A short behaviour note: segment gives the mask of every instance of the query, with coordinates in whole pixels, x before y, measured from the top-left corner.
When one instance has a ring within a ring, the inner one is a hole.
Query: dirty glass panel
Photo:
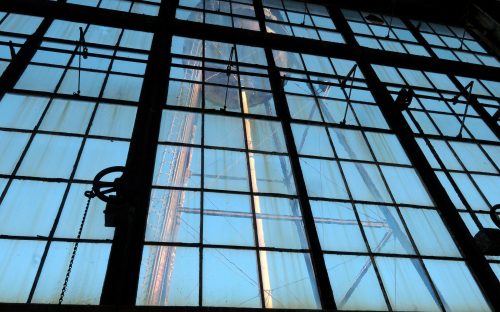
[[[19,175],[60,178],[69,178],[75,162],[82,140],[81,138],[62,136],[39,134],[34,138],[22,163],[18,171]]]
[[[336,302],[338,308],[342,310],[388,310],[370,258],[366,256],[338,255],[332,255],[326,254],[325,261],[330,281]]]
[[[27,302],[28,296],[44,251],[45,242],[37,241],[13,240],[0,239],[0,250],[3,250],[0,254],[0,268],[2,268],[0,276],[0,302],[23,303]]]
[[[98,304],[100,299],[102,288],[107,267],[111,244],[106,244],[102,243],[98,244],[80,243],[78,249],[74,262],[64,298],[64,304]],[[73,248],[73,243],[57,242],[52,242],[37,285],[33,298],[33,303],[49,303],[54,304],[58,303],[59,298],[66,274]]]
[[[464,262],[456,261],[435,260],[425,259],[424,263],[437,289],[442,301],[448,309],[456,311],[491,311],[473,277],[469,270]]]
[[[253,219],[251,208],[250,196],[244,195],[228,194],[207,192],[204,193],[203,228],[203,243],[209,244],[251,246],[255,246]]]
[[[298,200],[285,198],[272,197],[254,196],[254,202],[256,213],[259,244],[262,247],[271,247],[297,249],[307,249],[308,245],[305,234]]]
[[[391,202],[391,199],[376,165],[360,163],[342,162],[341,163],[349,188],[354,199],[381,202]]]
[[[115,166],[124,166],[126,161],[129,146],[129,142],[113,140],[106,140],[88,139],[85,143],[75,176],[75,177],[88,180],[92,180],[98,172],[108,167]]]
[[[416,259],[398,258],[376,257],[375,260],[379,270],[382,280],[385,289],[392,307],[394,310],[433,311],[440,311],[439,303],[436,296],[420,262]]]
[[[62,132],[84,134],[87,129],[89,121],[94,109],[94,103],[90,102],[56,99],[51,102],[40,126],[41,130],[56,132]]]
[[[120,138],[130,138],[133,130],[137,109],[136,107],[122,105],[118,105],[99,103],[90,131],[90,135],[95,135]]]
[[[153,188],[148,213],[148,217],[145,240],[157,242],[177,242],[192,243],[199,242],[200,236],[200,193],[196,192],[175,190],[166,190]]]
[[[3,144],[0,144],[0,173],[5,174],[11,174],[20,158],[23,151],[29,139],[29,134],[14,132],[0,131],[0,140]]]
[[[0,126],[3,127],[32,130],[40,118],[49,100],[48,98],[11,94],[6,94],[0,102]]]
[[[201,142],[201,131],[202,127],[201,120],[201,114],[171,110],[163,110],[159,138],[159,142],[173,142],[177,143],[200,144]]]
[[[81,223],[87,201],[87,197],[84,196],[84,192],[92,189],[91,184],[79,184],[73,183],[70,188],[57,227],[55,234],[55,237],[66,238],[76,238],[78,233],[79,227]],[[82,239],[113,239],[114,228],[104,227],[104,213],[106,203],[96,198],[91,200],[86,219],[81,236]]]
[[[335,161],[324,160],[308,158],[301,158],[300,162],[308,194],[311,197],[335,198],[342,199],[348,199],[347,193],[338,165]]]
[[[362,252],[368,252],[362,236],[352,204],[339,202],[315,201],[310,201],[312,211],[318,236],[323,250],[337,251]],[[366,222],[370,225],[377,226],[382,226],[383,222]]]
[[[254,192],[287,194],[292,195],[296,194],[295,185],[288,156],[283,156],[253,153],[249,153],[250,168],[252,179],[252,186]]]
[[[356,204],[365,234],[372,251],[373,252],[405,254],[415,254],[411,243],[407,233],[395,207],[378,205]]]
[[[396,136],[392,134],[381,133],[371,132],[365,132],[366,136],[376,158],[380,162],[385,162],[392,163],[405,164],[409,165],[410,162],[404,150]]]
[[[314,276],[309,256],[308,254],[300,253],[282,252],[260,251],[260,256],[265,306],[267,308],[283,308],[306,309],[317,309],[321,308],[320,304]]]
[[[169,246],[145,246],[141,266],[136,303],[137,305],[188,306],[194,306],[198,305],[199,282],[199,252],[197,248],[192,248]]]
[[[257,308],[261,307],[259,280],[257,265],[256,251],[205,248],[203,252],[203,306],[210,306],[247,307]]]
[[[245,121],[248,145],[249,150],[255,150],[275,152],[286,152],[286,147],[282,127],[280,122],[253,119],[246,119]]]
[[[185,147],[166,145],[158,145],[156,156],[153,180],[153,185],[166,186],[193,187],[201,187],[201,182],[200,176],[201,174],[201,150],[198,148]]]
[[[381,169],[394,198],[397,203],[412,204],[417,205],[432,206],[433,204],[415,169],[389,166],[381,166]]]
[[[249,186],[248,181],[248,174],[245,154],[241,152],[228,151],[224,150],[220,150],[204,149],[204,187],[211,189],[233,190],[242,191],[248,191]]]
[[[373,160],[367,143],[363,136],[361,131],[340,129],[338,128],[329,128],[330,134],[332,138],[333,144],[338,157],[340,158],[358,160]]]

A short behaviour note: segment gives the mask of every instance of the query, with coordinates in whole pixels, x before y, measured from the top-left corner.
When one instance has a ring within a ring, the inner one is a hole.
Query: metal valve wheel
[[[117,190],[121,188],[121,177],[122,177],[125,172],[125,167],[121,166],[115,166],[104,169],[97,174],[94,179],[92,189],[95,195],[100,199],[105,202],[114,204],[119,203],[119,199],[116,194]],[[102,181],[105,176],[112,173],[116,173],[119,172],[123,174],[119,177],[112,182]]]

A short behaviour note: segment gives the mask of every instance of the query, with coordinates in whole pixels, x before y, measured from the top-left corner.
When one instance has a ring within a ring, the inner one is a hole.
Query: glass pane
[[[203,242],[209,244],[236,245],[255,246],[253,218],[251,209],[250,196],[207,192],[204,193]]]
[[[0,244],[0,266],[2,269],[2,274],[0,274],[0,302],[22,303],[26,303],[38,268],[44,251],[45,242],[37,241],[11,240],[0,239]]]
[[[79,243],[78,250],[73,265],[70,277],[64,299],[64,304],[80,304],[84,305],[93,304],[98,304],[100,299],[103,284],[107,267],[111,244],[99,244]],[[52,242],[34,294],[32,303],[49,303],[54,304],[58,303],[59,298],[66,274],[73,248],[73,243]]]
[[[201,115],[202,114],[171,110],[163,110],[159,139],[160,142],[169,142],[193,144],[201,144],[201,131],[202,127],[201,122]]]
[[[460,254],[452,238],[437,211],[425,209],[401,208],[400,210],[417,247],[421,255],[436,256],[445,256],[460,257]],[[432,239],[430,239],[430,234],[432,235]]]
[[[354,199],[381,202],[390,202],[392,201],[388,193],[378,169],[375,165],[361,163],[341,162],[341,165],[344,171],[349,188]]]
[[[334,293],[337,307],[343,310],[388,310],[371,261],[369,257],[365,256],[335,255],[325,255],[325,260],[331,285]]]
[[[163,145],[159,145],[157,150],[155,164],[155,168],[153,180],[153,185],[188,187],[200,187],[201,181],[200,177],[201,171],[201,150],[197,148],[175,146]]]
[[[411,168],[406,168],[385,166],[381,166],[382,171],[393,196],[394,196],[396,202],[401,203],[419,205],[432,206],[433,203],[415,170]]]
[[[311,201],[310,203],[315,222],[317,232],[323,250],[342,251],[352,251],[365,252],[367,251],[354,211],[352,204],[348,203],[319,201]]]
[[[286,156],[282,156],[262,154],[249,153],[250,170],[252,177],[252,184],[254,192],[287,194],[293,195],[296,193],[295,189],[295,185],[288,157]]]
[[[283,133],[282,127],[280,122],[261,120],[246,119],[245,122],[247,134],[248,148],[251,150],[255,150],[277,152],[286,152],[286,146],[284,138]]]
[[[44,236],[48,236],[51,229],[62,199],[66,186],[64,183],[54,183],[37,181],[21,180],[14,180],[0,206],[0,234],[27,236],[34,236],[39,235]]]
[[[299,154],[303,155],[307,155],[329,157],[333,157],[333,152],[331,146],[329,142],[328,135],[324,127],[296,124],[292,124],[292,129],[296,147]]]
[[[265,304],[265,308],[283,308],[306,309],[317,309],[321,308],[315,282],[313,270],[311,264],[309,255],[301,253],[280,252],[260,251],[260,256],[262,275],[262,280]]]
[[[151,195],[146,232],[146,241],[165,242],[182,242],[191,243],[199,242],[200,236],[200,193],[196,192],[171,190],[153,189]]]
[[[422,266],[417,259],[395,258],[376,257],[375,260],[377,265],[387,294],[393,310],[404,311],[440,311],[440,307],[429,280],[426,275]]]
[[[199,252],[197,248],[174,247],[160,246],[145,246],[144,248],[139,279],[138,292],[136,303],[138,305],[191,306],[198,306],[199,281]]]
[[[464,262],[455,261],[433,260],[424,260],[424,263],[437,289],[443,303],[449,310],[458,311],[491,311],[474,279]]]
[[[388,206],[374,205],[356,204],[368,242],[373,252],[405,254],[415,254],[409,238],[397,212],[397,208]]]
[[[300,161],[301,167],[306,185],[307,191],[309,196],[314,197],[349,199],[347,193],[337,162],[333,161],[307,158],[301,158]]]
[[[204,152],[204,187],[210,189],[236,190],[239,191],[248,191],[249,187],[248,180],[248,172],[246,164],[246,158],[244,153],[222,150],[216,150],[206,149]]]
[[[358,160],[373,160],[368,146],[361,132],[362,131],[340,129],[336,128],[329,128],[330,132],[336,153],[339,158]]]
[[[257,222],[257,228],[260,247],[268,247],[304,249],[308,248],[298,200],[283,198],[255,196],[254,200]]]
[[[261,308],[259,280],[257,266],[256,251],[221,249],[216,249],[206,248],[203,252],[203,306],[210,306],[247,307],[257,308]]]
[[[207,114],[204,119],[205,123],[204,130],[204,144],[208,146],[216,146],[234,148],[244,148],[243,121],[239,118]]]

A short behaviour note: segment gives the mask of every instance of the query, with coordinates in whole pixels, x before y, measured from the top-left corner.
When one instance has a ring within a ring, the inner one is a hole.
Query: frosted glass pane
[[[287,156],[283,156],[249,153],[250,170],[252,177],[253,192],[273,193],[288,194],[292,195],[296,194],[294,181],[289,160]]]
[[[69,178],[75,163],[78,151],[83,139],[74,137],[39,134],[36,135],[29,148],[18,171],[19,175],[42,177],[61,178]]]
[[[356,204],[359,214],[368,242],[370,245],[372,252],[378,252],[402,254],[415,254],[409,238],[397,212],[397,208],[389,206],[374,205]]]
[[[0,142],[3,142],[0,145],[0,173],[5,174],[11,174],[20,158],[25,146],[29,139],[30,135],[25,133],[12,132],[0,131]]]
[[[28,96],[12,94],[6,94],[2,99],[0,103],[0,126],[4,127],[30,130],[34,128],[40,117],[45,107],[49,100],[48,98]]]
[[[84,196],[84,192],[92,189],[92,185],[88,184],[72,184],[68,193],[60,219],[55,233],[55,237],[72,238],[76,238],[88,198]],[[106,203],[96,198],[91,200],[81,238],[86,239],[113,239],[114,228],[108,228],[104,226],[104,222],[105,218],[103,213],[106,205]]]
[[[315,222],[317,233],[323,250],[342,251],[352,251],[365,252],[367,251],[354,211],[353,206],[349,203],[318,201],[311,201],[310,203]]]
[[[424,260],[424,263],[433,281],[444,304],[449,310],[456,311],[491,311],[473,277],[464,262],[455,261],[433,260]]]
[[[198,306],[199,275],[199,252],[197,248],[193,248],[157,246],[145,246],[141,266],[136,303],[138,305],[187,306]]]
[[[260,256],[265,306],[267,308],[284,308],[307,309],[317,309],[321,308],[309,255],[301,253],[279,252],[260,251]]]
[[[300,162],[308,194],[311,197],[335,198],[344,199],[348,199],[347,192],[337,163],[334,161],[306,158],[301,158]]]
[[[375,260],[381,276],[383,284],[393,309],[399,311],[440,311],[440,307],[429,280],[426,276],[423,268],[419,261],[415,259],[399,258],[392,258],[376,257]]]
[[[460,257],[461,255],[440,216],[437,211],[425,209],[401,208],[400,210],[408,228],[421,255],[428,256],[441,256]]]
[[[35,181],[21,180],[14,180],[11,185],[3,201],[0,206],[0,234],[28,236],[33,236],[37,235],[48,236],[61,202],[66,185],[62,183],[51,183]]]
[[[205,244],[236,245],[255,246],[253,218],[251,207],[250,196],[245,195],[227,194],[207,192],[204,195],[203,240]]]
[[[283,198],[255,196],[254,202],[256,213],[259,244],[262,247],[271,247],[297,249],[308,249],[308,244],[306,238],[299,204],[298,200]]]
[[[89,102],[66,100],[57,99],[52,101],[42,122],[39,129],[43,130],[57,132],[63,132],[84,134],[87,129],[89,121],[94,109],[94,103]]]
[[[392,201],[388,193],[378,169],[375,165],[359,163],[341,162],[341,165],[344,171],[349,188],[354,199],[381,202],[390,202]]]
[[[204,188],[230,190],[247,191],[249,187],[248,180],[248,173],[246,163],[246,158],[244,153],[231,151],[206,149],[204,152]]]
[[[96,114],[93,120],[90,132],[91,135],[95,135],[122,138],[130,138],[132,134],[137,108],[135,107],[120,105],[113,105],[100,103],[97,109]]]
[[[124,166],[126,161],[129,146],[129,142],[105,140],[88,139],[85,144],[78,166],[75,176],[80,179],[93,180],[96,174],[107,167],[116,166]]]
[[[280,122],[272,121],[260,120],[246,119],[245,122],[247,134],[248,148],[251,150],[257,150],[275,152],[287,152],[285,140],[284,139],[282,127]]]
[[[0,250],[3,250],[0,254],[0,302],[21,303],[26,303],[44,250],[45,242],[37,241],[11,240],[0,239]]]
[[[329,157],[333,157],[333,151],[329,142],[328,135],[325,128],[316,126],[296,124],[292,124],[292,129],[296,147],[297,151],[300,155],[307,155]]]
[[[331,135],[335,150],[339,158],[351,159],[356,160],[373,160],[367,143],[363,136],[361,131],[340,129],[336,128],[330,128],[329,130]]]
[[[207,146],[217,146],[233,148],[244,148],[243,122],[241,118],[206,114],[204,120],[205,124],[204,131],[204,144]]]
[[[397,203],[431,206],[434,205],[415,170],[411,168],[406,168],[385,166],[381,166],[382,171],[385,178],[394,198]]]
[[[98,244],[80,243],[78,249],[74,262],[64,299],[64,304],[91,304],[95,305],[99,304],[101,293],[107,267],[111,244]],[[54,304],[58,303],[59,298],[64,281],[73,248],[73,243],[52,242],[51,246],[41,273],[39,281],[33,297],[33,303],[49,303]]]
[[[257,259],[255,251],[234,250],[226,249],[213,249],[205,248],[203,254],[203,306],[248,307],[257,308],[261,307],[259,283],[259,277],[257,269]]]
[[[63,73],[63,68],[58,68],[35,65],[28,65],[26,70],[18,81],[15,87],[17,89],[21,89],[38,91],[53,92]],[[39,77],[44,77],[44,79],[39,79]]]
[[[325,261],[330,281],[334,294],[337,307],[342,310],[388,310],[372,264],[370,258],[366,256],[359,256],[325,255]]]
[[[366,135],[375,156],[379,162],[383,162],[403,164],[411,164],[404,150],[396,136],[391,134],[370,132],[366,132]]]
[[[122,75],[118,75],[110,74],[107,81],[106,86],[104,90],[103,97],[108,98],[120,100],[124,100],[138,102],[142,87],[143,78]]]

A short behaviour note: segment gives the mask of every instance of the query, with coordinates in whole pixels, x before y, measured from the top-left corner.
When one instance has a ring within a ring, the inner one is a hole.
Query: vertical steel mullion
[[[162,1],[154,35],[144,79],[135,122],[126,164],[126,172],[124,176],[124,185],[123,196],[126,203],[117,208],[129,212],[124,218],[127,220],[124,225],[116,228],[101,297],[101,304],[108,305],[135,305],[146,227],[151,191],[151,182],[153,177],[158,137],[160,129],[162,107],[166,96],[168,81],[168,74],[171,58],[170,46],[174,29],[172,27],[178,0],[173,1]]]
[[[423,182],[442,216],[444,221],[462,252],[465,261],[474,276],[486,299],[494,310],[500,310],[500,283],[486,260],[476,245],[466,226],[427,160],[416,141],[413,133],[406,122],[401,112],[397,111],[393,104],[393,99],[369,63],[361,59],[358,63],[383,114],[390,126],[394,131]],[[349,29],[346,21],[340,12],[332,8],[331,13],[336,18],[337,26],[342,30],[349,44],[358,45]]]

